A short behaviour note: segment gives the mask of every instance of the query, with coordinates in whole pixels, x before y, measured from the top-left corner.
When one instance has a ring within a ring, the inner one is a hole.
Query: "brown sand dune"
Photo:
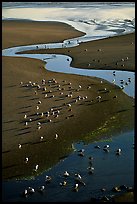
[[[101,132],[102,137],[113,133],[110,131],[113,123],[112,131],[126,131],[126,129],[132,128],[134,124],[134,115],[133,98],[127,96],[121,89],[114,85],[103,80],[103,84],[100,79],[91,77],[79,76],[68,74],[50,72],[44,69],[44,63],[40,60],[24,58],[2,57],[2,143],[2,153],[3,179],[22,176],[31,176],[34,174],[33,169],[36,164],[39,164],[39,169],[38,173],[43,171],[53,165],[62,157],[66,155],[72,150],[71,146],[72,142],[79,140],[84,140],[91,141],[97,139],[95,136],[101,136],[95,133]],[[58,24],[51,26],[51,23],[44,23],[39,25],[35,22],[23,23],[21,27],[24,32],[17,32],[19,27],[19,22],[3,22],[3,34],[2,39],[4,48],[12,46],[35,43],[39,42],[39,32],[36,30],[42,29],[42,25],[47,25],[43,34],[43,39],[41,36],[41,42],[56,41],[75,36],[81,34],[69,26],[62,24],[61,25],[59,33],[55,32],[58,26]],[[42,117],[36,117],[37,110],[36,107],[40,99],[41,101],[39,113],[49,111],[50,108],[55,107],[60,111],[59,117],[57,119],[53,114],[48,118],[52,120],[52,122],[48,122],[46,116]],[[58,81],[57,85],[55,82],[47,83],[46,84],[47,91],[39,90],[34,86],[23,86],[30,83],[29,81],[37,83],[41,85],[41,80],[44,79],[47,81],[54,78]],[[88,97],[75,103],[72,103],[79,95],[83,97],[87,96]],[[54,35],[49,39],[48,25],[53,30]],[[27,113],[28,119],[32,119],[32,122],[28,122],[26,127],[24,116]],[[60,92],[63,92],[63,96],[72,93],[72,97],[61,97]],[[43,122],[39,131],[38,128],[37,122]],[[29,157],[29,161],[26,165],[24,161],[26,157]],[[95,97],[102,95],[101,102]],[[48,94],[49,98],[44,98],[45,92]],[[59,136],[56,141],[55,137],[56,132]],[[66,105],[71,102],[72,108]],[[18,144],[22,145],[21,149],[18,148]],[[29,25],[29,32],[25,32]],[[12,38],[9,37],[10,34],[10,30],[12,34]],[[19,82],[24,82],[22,87]],[[83,88],[77,88],[80,84]],[[65,90],[59,90],[59,88],[65,88]],[[49,97],[53,94],[55,97],[51,98]],[[42,141],[40,141],[40,137],[44,137]],[[20,36],[21,34],[21,42],[19,42]],[[34,95],[36,90],[38,95]],[[112,98],[117,94],[117,98]],[[87,89],[88,85],[92,88]],[[95,134],[91,135],[92,130]],[[66,35],[66,29],[69,30]],[[71,81],[71,85],[67,84]],[[48,93],[51,89],[52,93]],[[62,87],[57,87],[58,84]],[[96,48],[98,50],[98,44]],[[59,40],[59,35],[61,36]],[[105,87],[107,91],[104,90]]]

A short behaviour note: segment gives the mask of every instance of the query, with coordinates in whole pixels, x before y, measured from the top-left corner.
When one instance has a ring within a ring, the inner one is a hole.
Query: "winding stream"
[[[129,82],[128,81],[129,76],[131,79],[131,83],[130,83],[126,86],[124,88],[125,93],[132,97],[134,97],[135,93],[135,85],[134,87],[135,81],[135,73],[133,72],[126,71],[112,70],[100,70],[82,69],[74,68],[70,66],[71,61],[72,61],[71,57],[65,55],[45,54],[17,54],[15,53],[30,50],[36,50],[38,46],[38,49],[44,49],[44,48],[48,49],[70,47],[78,46],[77,39],[75,38],[74,40],[72,39],[65,40],[64,43],[57,43],[39,44],[26,46],[16,47],[5,49],[1,52],[3,56],[23,57],[34,58],[42,60],[47,62],[46,67],[46,69],[52,71],[57,72],[61,72],[65,73],[82,75],[89,76],[93,76],[101,78],[106,80],[112,83],[114,79],[115,81],[114,83],[120,87],[121,87],[120,79],[121,80],[122,78],[125,82]],[[113,71],[117,72],[115,77],[114,78],[113,74]],[[87,37],[85,41],[84,41],[84,37],[83,38],[82,36],[83,42],[87,42]],[[90,39],[89,37],[88,41],[93,40],[92,38]],[[58,68],[58,69],[55,68],[59,67]],[[72,42],[70,43],[67,42]]]
[[[26,187],[31,186],[37,190],[38,186],[44,185],[44,180],[46,175],[52,175],[54,182],[48,186],[43,194],[37,192],[33,195],[28,197],[27,200],[29,202],[42,201],[47,202],[71,202],[73,201],[78,202],[82,202],[89,201],[92,196],[95,197],[112,194],[111,190],[113,186],[117,186],[123,184],[130,186],[134,186],[134,151],[133,147],[134,139],[134,130],[131,130],[127,132],[121,132],[109,140],[105,140],[96,142],[90,144],[86,144],[83,142],[73,144],[74,148],[74,152],[50,169],[30,180],[14,180],[3,182],[3,200],[8,202],[9,201],[26,201],[26,198],[20,197],[20,194]],[[10,48],[2,50],[2,56],[23,57],[33,58],[40,59],[47,62],[45,69],[55,72],[60,72],[69,73],[88,76],[93,76],[101,78],[111,82],[115,79],[115,84],[121,87],[120,79],[122,79],[127,83],[130,76],[131,82],[126,86],[125,86],[123,91],[128,95],[135,98],[135,76],[134,72],[123,71],[113,70],[96,70],[80,69],[71,67],[70,64],[72,59],[68,56],[63,55],[47,54],[15,54],[18,52],[29,50],[38,49],[44,48],[48,49],[68,47],[78,46],[80,42],[85,42],[93,40],[96,40],[107,37],[103,35],[101,36],[90,37],[84,36],[86,37],[65,40],[63,43],[50,43],[46,44],[23,46]],[[75,195],[75,192],[72,192],[73,181],[74,177],[70,177],[68,181],[68,185],[64,188],[60,187],[59,184],[64,178],[61,173],[66,170],[72,174],[79,172],[82,176],[87,186],[82,186],[79,191]],[[88,165],[87,160],[91,155],[95,158],[94,163],[95,173],[92,175],[87,174],[87,169]],[[103,145],[110,143],[111,150],[109,154],[102,152]],[[86,156],[82,158],[77,156],[77,149],[85,149]],[[119,158],[114,153],[117,148],[122,148],[122,154]],[[94,146],[99,145],[101,149],[95,149]],[[106,188],[105,192],[100,191],[101,188]],[[116,76],[113,76],[113,71],[116,71]],[[57,70],[56,68],[60,68]]]
[[[42,185],[44,179],[47,174],[51,176],[56,179],[53,186],[49,186],[46,192],[49,196],[41,196],[39,193],[29,198],[27,198],[28,202],[39,201],[43,201],[58,202],[63,200],[68,202],[73,200],[78,201],[84,201],[89,200],[91,196],[96,197],[106,194],[101,194],[100,190],[103,186],[107,188],[106,195],[111,195],[111,190],[114,185],[120,185],[123,183],[128,186],[133,185],[134,179],[134,153],[132,147],[134,140],[134,131],[132,130],[125,133],[120,133],[116,137],[112,137],[109,143],[111,147],[111,152],[109,155],[103,154],[101,150],[94,149],[95,144],[103,147],[109,141],[101,141],[93,143],[86,145],[83,143],[79,143],[73,144],[75,150],[81,149],[85,149],[86,155],[85,159],[78,158],[77,154],[75,151],[69,156],[65,159],[61,161],[56,165],[52,168],[40,175],[35,178],[35,180],[23,181],[25,180],[17,181],[12,181],[4,182],[3,186],[5,190],[9,189],[5,195],[4,200],[9,201],[24,200],[24,198],[20,198],[20,193],[28,185],[37,188],[38,185]],[[79,69],[71,67],[70,68],[71,58],[65,55],[45,54],[16,54],[16,52],[19,52],[32,49],[36,49],[36,46],[40,49],[46,45],[49,49],[61,47],[68,46],[77,46],[75,39],[71,39],[71,45],[65,42],[64,43],[60,43],[37,45],[24,46],[20,47],[16,47],[3,50],[2,53],[3,56],[13,56],[35,58],[40,59],[47,62],[46,69],[56,72],[60,72],[77,74],[89,76],[94,76],[102,78],[112,83],[112,81],[115,77],[115,84],[120,85],[120,79],[125,79],[123,80],[128,81],[128,77],[132,78],[131,79],[131,83],[125,86],[124,90],[129,96],[134,97],[134,73],[126,71],[106,70],[97,70]],[[78,192],[78,196],[75,196],[75,193],[71,191],[73,184],[72,179],[66,190],[61,191],[58,183],[63,179],[61,172],[67,170],[72,173],[78,172],[83,175],[84,181],[89,185],[81,188],[86,189],[82,191],[82,189]],[[94,163],[94,168],[97,169],[94,177],[92,178],[92,176],[87,174],[85,170],[88,166],[86,158],[87,158],[92,154],[96,159]],[[117,158],[114,153],[115,149],[121,147],[123,152],[121,158]],[[16,189],[16,196],[10,189],[14,187]],[[116,71],[116,77],[113,76],[113,71]],[[58,71],[55,67],[59,67]],[[109,184],[107,181],[109,178]],[[99,170],[101,167],[102,171]],[[92,179],[92,182],[88,182],[91,180]]]

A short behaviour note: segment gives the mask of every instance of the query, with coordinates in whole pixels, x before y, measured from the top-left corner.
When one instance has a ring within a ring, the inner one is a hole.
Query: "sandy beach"
[[[84,35],[84,33],[77,31],[73,28],[64,23],[56,22],[47,22],[49,23],[44,22],[22,21],[24,20],[16,21],[4,21],[3,19],[2,24],[2,34],[4,39],[6,39],[7,40],[2,40],[2,49],[14,46],[23,45],[28,45],[38,43],[58,42],[62,42],[64,40],[69,38],[78,37]]]
[[[77,47],[60,49],[61,48],[49,50],[41,49],[34,51],[26,51],[21,53],[32,53],[36,54],[39,53],[44,54],[44,53],[48,54],[52,53],[59,54],[65,54],[69,56],[73,59],[71,63],[71,66],[77,68],[93,69],[97,69],[122,70],[135,71],[135,53],[134,55],[135,47],[135,33],[124,35],[122,36],[112,37],[95,41],[88,42],[82,43]]]
[[[46,70],[42,61],[34,59],[11,57],[2,57],[2,149],[2,156],[3,178],[6,179],[16,177],[32,176],[34,174],[33,169],[36,163],[40,165],[39,171],[41,172],[55,164],[61,157],[65,156],[72,151],[71,143],[80,139],[86,139],[90,141],[97,139],[90,133],[96,131],[100,128],[104,136],[113,123],[113,131],[126,131],[134,126],[134,99],[128,96],[119,88],[115,85],[94,77],[77,76],[75,75],[51,72]],[[42,53],[61,53],[69,55],[73,58],[72,66],[76,67],[87,68],[87,63],[91,63],[92,68],[124,69],[134,71],[134,44],[130,44],[134,41],[134,34],[130,34],[124,36],[111,38],[87,43],[83,43],[78,47],[67,49],[47,51],[36,51]],[[2,21],[2,49],[14,46],[51,42],[61,42],[65,39],[84,35],[70,26],[63,23],[44,22]],[[129,59],[123,68],[119,63],[117,67],[113,65],[121,59],[127,57],[128,55]],[[42,117],[42,113],[45,113],[50,110],[50,115],[47,119],[46,114]],[[58,118],[53,113],[52,107],[55,111],[59,111]],[[26,164],[24,161],[27,156],[31,160]],[[93,58],[102,60],[99,62],[93,62]],[[46,79],[46,84],[42,86],[42,79]],[[38,122],[41,122],[41,129],[38,129]],[[39,91],[37,88],[38,84],[42,87]],[[56,134],[58,134],[58,139],[54,139]],[[20,150],[18,146],[20,144],[23,146]],[[101,102],[97,97],[101,95]],[[27,115],[27,119],[24,119],[24,115]],[[97,50],[101,48],[101,53]],[[47,90],[42,90],[45,86]],[[78,96],[82,97],[79,101]],[[24,125],[27,120],[28,124]],[[41,104],[37,103],[41,100]],[[92,64],[91,61],[91,54],[92,56]],[[35,85],[30,85],[35,82]],[[39,105],[39,110],[36,109]],[[39,111],[39,116],[36,115]],[[101,64],[107,64],[104,66]],[[47,93],[47,99],[45,96]]]

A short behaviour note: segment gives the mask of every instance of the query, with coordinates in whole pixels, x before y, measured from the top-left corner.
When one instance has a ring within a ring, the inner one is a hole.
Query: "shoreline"
[[[131,33],[131,34],[122,35],[118,36],[114,36],[109,38],[102,39],[94,41],[86,42],[82,43],[78,46],[70,48],[63,48],[49,49],[51,50],[46,49],[30,50],[21,52],[17,52],[17,54],[61,54],[66,55],[72,58],[72,61],[70,65],[71,66],[75,68],[89,69],[108,70],[113,70],[130,71],[134,72],[135,70],[135,58],[134,54],[135,44],[135,33]],[[122,43],[122,49],[121,47],[120,43],[121,45]]]
[[[56,73],[45,70],[44,63],[40,60],[15,57],[2,57],[3,69],[2,75],[3,79],[2,86],[2,104],[3,108],[2,115],[2,159],[4,171],[3,178],[6,179],[7,177],[27,175],[31,175],[33,167],[36,162],[39,162],[41,169],[46,169],[54,164],[63,156],[70,152],[72,141],[84,140],[84,135],[96,130],[112,118],[113,118],[112,123],[108,128],[114,123],[118,130],[118,131],[133,128],[134,124],[134,99],[128,96],[124,93],[116,86],[103,80],[101,84],[101,80],[95,77],[78,76],[71,74]],[[4,24],[3,29],[3,47],[23,44],[25,45],[27,41],[38,42],[40,36],[37,29],[43,29],[44,22],[35,29],[35,23],[29,23],[23,22],[23,24],[19,26],[17,22],[12,22]],[[47,26],[40,40],[50,41],[55,42],[60,35],[60,40],[62,40],[67,36],[73,36],[80,35],[80,32],[67,25],[55,23],[55,25],[46,22]],[[39,100],[41,100],[43,104],[40,104],[40,113],[48,111],[51,107],[58,107],[62,108],[60,111],[59,120],[52,115],[51,118],[54,122],[42,124],[42,128],[39,132],[37,124],[38,121],[48,120],[45,116],[36,120],[36,107]],[[29,85],[29,81],[37,83],[42,86],[41,82],[42,78],[46,80],[47,93],[49,96],[48,100],[44,98],[44,91],[40,90],[37,90],[37,87]],[[80,95],[83,97],[87,96],[87,98],[81,100],[77,103],[72,105],[70,109],[66,105]],[[23,118],[25,114],[34,121],[27,127],[24,125],[25,121]],[[31,156],[31,160],[27,167],[23,162],[24,158],[29,155]],[[60,92],[63,91],[65,96],[72,92],[72,98],[68,97],[60,98]],[[57,81],[57,84],[53,82],[49,85],[48,80],[52,80],[54,77]],[[98,102],[97,98],[100,93],[102,97],[102,102]],[[54,137],[57,132],[60,138],[56,141]],[[50,156],[53,149],[55,149],[56,155]],[[49,37],[49,32],[54,30],[54,35]],[[21,150],[17,147],[20,142],[23,146]],[[48,93],[51,90],[55,97],[50,99],[52,93]],[[59,25],[60,29],[59,33],[55,32]],[[81,84],[82,90],[76,91]],[[98,50],[98,45],[96,41],[94,45]],[[58,85],[66,89],[59,90]],[[110,91],[105,94],[104,89],[105,88]],[[40,142],[40,137],[44,137],[43,142]],[[113,99],[115,95],[117,95],[117,100]],[[39,95],[34,95],[36,90]],[[12,32],[11,38],[9,38],[10,32]],[[25,33],[27,28],[30,32]],[[90,134],[88,140],[92,139]],[[121,110],[126,110],[121,114]],[[44,161],[41,161],[41,157],[43,157]],[[22,81],[24,86],[19,83]],[[92,88],[87,89],[88,85]],[[72,115],[70,118],[65,118]],[[71,85],[67,84],[71,82]]]
[[[114,36],[103,39],[87,42],[81,43],[79,46],[70,48],[58,48],[49,50],[47,49],[32,50],[28,51],[18,52],[20,54],[61,54],[66,55],[72,58],[72,61],[70,65],[75,68],[90,69],[98,69],[103,70],[101,69],[111,70],[115,69],[116,70],[130,71],[134,72],[135,70],[135,57],[134,53],[135,47],[135,32],[131,32],[133,33],[122,34],[117,36]],[[34,23],[39,24],[39,23],[44,25],[45,23],[53,25],[63,26],[72,28],[72,30],[77,31],[77,37],[74,33],[74,36],[69,38],[71,38],[80,37],[85,35],[86,34],[82,32],[77,30],[72,26],[70,24],[64,23],[57,21],[42,21],[24,20],[21,19],[17,20],[2,20],[2,24],[9,24],[10,21],[13,25],[13,26],[19,23],[20,22],[24,24],[25,23],[32,24]],[[59,39],[53,40],[51,36],[50,41],[51,42],[57,43],[69,39],[67,38],[61,38],[61,40],[58,34]],[[32,43],[34,45],[39,43],[41,44],[50,42],[48,41],[42,41],[37,39],[36,41]],[[21,44],[17,43],[16,46],[28,45],[32,44],[27,42],[27,44]],[[11,48],[9,47],[4,47],[8,45],[2,45],[2,49]],[[108,48],[110,43],[114,50],[112,53],[112,48]],[[124,49],[120,50],[121,45],[119,46],[121,42]],[[119,53],[122,52],[121,57],[120,59],[119,57]],[[94,50],[94,47],[97,47],[97,50]],[[86,58],[85,55],[85,50],[87,50],[86,54]],[[128,60],[125,59],[128,57]],[[121,60],[124,59],[124,62]],[[115,54],[115,58],[113,57]]]
[[[2,35],[6,37],[7,38],[7,42],[3,42],[2,40],[2,49],[4,49],[17,46],[28,45],[37,43],[50,43],[55,42],[53,43],[59,42],[63,42],[63,41],[68,39],[69,38],[80,37],[86,34],[82,32],[77,30],[72,26],[65,23],[60,22],[56,21],[50,21],[46,22],[41,21],[37,21],[11,20],[2,20],[2,27],[3,27],[2,31]],[[5,25],[11,33],[10,32],[10,37],[9,39],[9,35],[6,31],[5,33]],[[33,31],[36,35],[36,37],[31,35]],[[39,30],[39,32],[37,32],[37,28],[34,27],[38,26]],[[26,29],[24,30],[23,31],[23,26]],[[29,39],[24,39],[27,37]],[[34,26],[33,28],[33,24],[35,24]],[[30,31],[30,33],[27,32]],[[11,29],[14,28],[13,30]],[[26,30],[26,35],[25,33]],[[17,35],[16,33],[17,31]],[[56,31],[56,35],[55,33]]]

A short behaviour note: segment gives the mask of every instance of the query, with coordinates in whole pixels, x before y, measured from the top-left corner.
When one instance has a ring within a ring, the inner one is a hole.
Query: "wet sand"
[[[84,33],[77,31],[73,28],[64,23],[56,22],[41,22],[25,21],[21,20],[17,21],[18,20],[13,21],[9,21],[3,20],[2,23],[2,31],[3,39],[7,39],[6,40],[2,40],[2,49],[14,46],[25,45],[29,45],[37,43],[37,44],[49,42],[61,42],[66,39],[75,37],[79,36],[84,35]]]
[[[69,56],[73,59],[71,63],[71,66],[76,68],[95,69],[122,70],[135,71],[135,33],[131,33],[133,34],[129,34],[121,36],[116,37],[112,37],[105,39],[94,41],[82,43],[79,46],[71,48],[61,48],[49,50],[41,49],[34,51],[25,51],[21,53],[35,53],[48,54],[52,53],[59,54],[64,54]]]
[[[34,175],[33,169],[36,164],[39,164],[39,169],[38,173],[41,172],[55,164],[61,157],[65,156],[72,150],[71,146],[72,142],[87,139],[89,142],[96,139],[93,134],[91,137],[91,132],[97,130],[101,127],[107,130],[113,125],[113,131],[119,131],[133,128],[134,124],[134,102],[133,98],[127,96],[120,88],[105,81],[97,78],[73,75],[60,73],[56,73],[45,70],[44,66],[45,64],[39,60],[24,58],[2,57],[2,138],[2,155],[3,177],[5,179],[15,177],[31,176]],[[3,37],[2,35],[3,48],[19,45],[38,43],[53,42],[62,41],[67,38],[75,37],[81,33],[76,31],[71,27],[63,24],[49,23],[22,22],[21,27],[19,22],[7,22],[3,22]],[[44,113],[53,108],[60,111],[59,116],[57,119],[51,110],[49,119],[44,114],[44,118],[35,114],[39,111],[39,113]],[[39,84],[42,88],[46,86],[47,90],[43,91],[42,89],[38,90],[36,86],[30,86],[34,82]],[[24,116],[27,113],[27,120],[32,119],[26,127]],[[74,101],[78,96],[87,97],[77,101],[75,104]],[[38,130],[37,122],[41,122],[41,129]],[[42,79],[46,79],[46,84],[42,86]],[[26,166],[25,157],[29,157],[29,161]],[[98,49],[98,42],[94,42],[95,46],[95,49]],[[44,29],[40,36],[38,29]],[[102,97],[100,102],[97,98],[100,94]],[[48,35],[52,28],[53,35]],[[57,83],[53,82],[52,78],[56,78]],[[55,31],[59,25],[59,33]],[[55,139],[55,134],[59,135],[58,139]],[[118,57],[123,57],[121,51]],[[21,149],[18,148],[18,144],[22,145]],[[43,97],[48,93],[48,98]],[[39,108],[39,110],[35,109],[38,104]],[[107,133],[102,131],[105,137]],[[40,137],[44,137],[42,141],[40,141]],[[12,33],[11,38],[9,38],[10,32]],[[37,104],[39,100],[43,103]],[[68,94],[73,96],[71,97],[67,97]],[[116,94],[118,98],[113,98]],[[67,107],[70,102],[71,107]],[[25,31],[29,28],[29,32]],[[49,84],[48,80],[52,80]],[[19,84],[23,81],[23,85]],[[80,84],[82,88],[78,88]],[[37,95],[35,95],[35,91],[37,91]],[[63,91],[63,95],[59,94]],[[52,121],[48,122],[50,118]],[[51,98],[53,94],[55,96]],[[132,65],[134,66],[133,60]],[[106,87],[107,91],[104,90]],[[105,45],[105,40],[103,41]]]

